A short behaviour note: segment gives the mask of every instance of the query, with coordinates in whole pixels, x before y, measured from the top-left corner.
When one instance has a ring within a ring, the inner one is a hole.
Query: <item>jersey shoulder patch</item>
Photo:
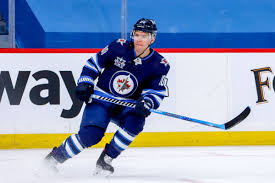
[[[128,40],[123,39],[120,39],[116,40],[116,43],[119,43],[122,47],[126,42]]]
[[[166,67],[169,66],[169,62],[164,58],[162,58],[160,62],[162,64]]]
[[[120,52],[121,50],[125,50],[124,49],[129,47],[130,41],[129,41],[125,39],[118,39],[113,41],[99,52],[100,55],[104,55],[105,53],[110,52],[109,54],[112,54],[117,52],[118,51]]]
[[[158,73],[158,75],[163,75],[167,74],[170,69],[170,67],[169,63],[166,58],[165,58],[157,52],[155,51],[154,55],[152,56],[152,60],[154,60],[153,63],[154,63],[151,68],[152,69],[154,69],[155,73]]]
[[[162,65],[166,67],[169,67],[170,66],[169,63],[166,58],[165,59],[162,55],[155,51],[155,53],[156,57],[154,57],[158,59],[156,60],[160,60],[158,62]]]

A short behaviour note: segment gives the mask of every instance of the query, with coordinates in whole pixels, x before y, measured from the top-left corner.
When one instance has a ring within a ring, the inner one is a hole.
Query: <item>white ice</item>
[[[55,176],[37,176],[37,170],[43,157],[51,150],[49,149],[8,150],[0,150],[0,182],[3,183],[96,183],[108,182],[106,183],[129,183],[136,182],[140,183],[163,182],[172,183],[176,182],[185,183],[275,183],[275,146],[220,146],[218,147],[184,147],[150,148],[129,148],[121,154],[121,156],[114,160],[115,173],[109,177],[97,177],[92,174],[95,167],[95,163],[102,150],[101,148],[86,150],[58,167],[60,171],[59,175]]]

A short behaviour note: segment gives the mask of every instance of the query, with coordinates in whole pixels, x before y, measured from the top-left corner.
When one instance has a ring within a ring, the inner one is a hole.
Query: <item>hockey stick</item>
[[[249,115],[251,110],[249,106],[245,108],[243,112],[242,112],[237,116],[233,119],[223,124],[218,124],[206,121],[196,119],[172,113],[154,109],[150,109],[150,111],[155,113],[163,115],[180,119],[197,123],[204,125],[221,129],[226,130],[230,129],[231,128],[236,125],[242,121]],[[91,97],[92,98],[107,102],[112,103],[119,105],[128,107],[135,108],[135,104],[134,103],[126,102],[119,100],[102,96],[93,94]]]

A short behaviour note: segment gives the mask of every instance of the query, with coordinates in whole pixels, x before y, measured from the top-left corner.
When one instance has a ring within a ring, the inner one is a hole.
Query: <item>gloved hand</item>
[[[76,88],[76,95],[78,99],[85,102],[86,103],[88,103],[89,99],[92,93],[93,95],[94,91],[94,87],[90,84],[86,83],[79,83]]]
[[[136,104],[135,109],[136,114],[141,117],[145,117],[144,118],[149,116],[151,113],[149,109],[151,108],[151,103],[147,100],[142,97],[141,97],[137,100]]]

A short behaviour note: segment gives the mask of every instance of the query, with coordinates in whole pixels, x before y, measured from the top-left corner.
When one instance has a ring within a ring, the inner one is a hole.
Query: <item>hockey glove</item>
[[[151,112],[150,112],[149,108],[150,109],[152,105],[151,104],[150,102],[142,97],[141,97],[137,100],[136,104],[135,109],[136,114],[141,117],[145,117],[144,118],[149,116]]]
[[[87,83],[79,83],[76,88],[76,95],[78,99],[85,102],[86,103],[88,103],[89,99],[92,93],[93,95],[94,91],[94,90],[92,85]]]

